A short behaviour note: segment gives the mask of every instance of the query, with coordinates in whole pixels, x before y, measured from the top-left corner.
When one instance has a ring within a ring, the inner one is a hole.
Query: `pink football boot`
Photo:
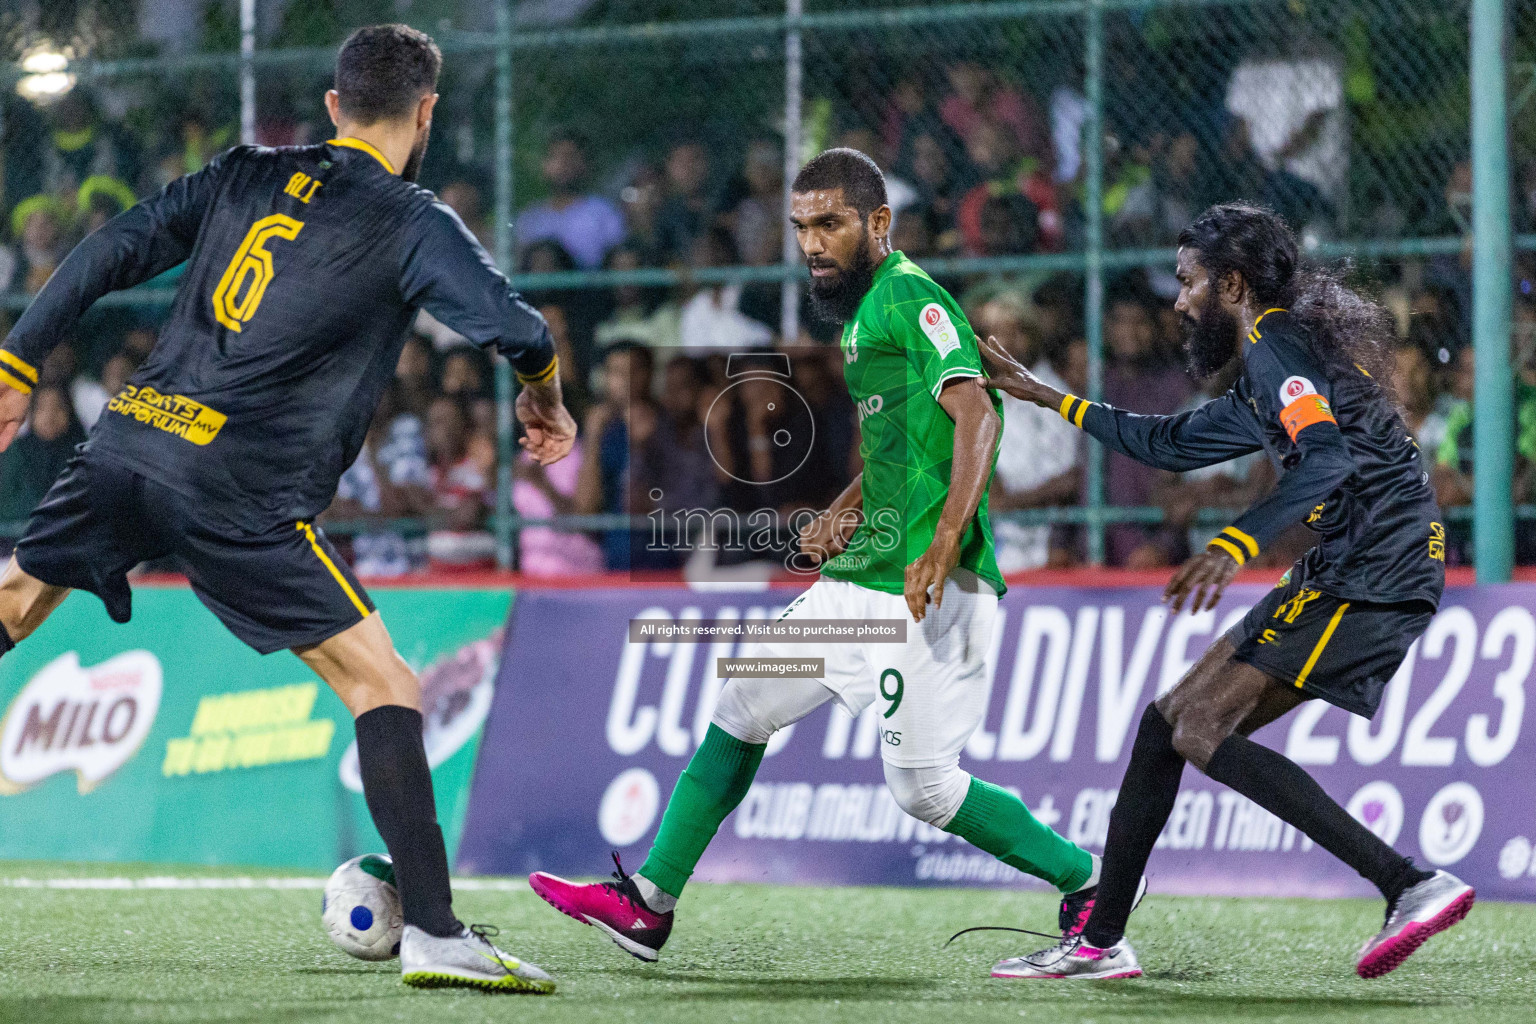
[[[1384,928],[1363,947],[1357,961],[1357,972],[1362,979],[1379,977],[1395,969],[1429,938],[1455,925],[1466,917],[1476,899],[1473,888],[1445,871],[1436,871],[1432,877],[1405,890],[1389,910]]]
[[[674,912],[657,913],[647,907],[631,877],[625,873],[616,852],[613,856],[616,867],[613,882],[580,884],[543,872],[530,874],[529,883],[533,891],[557,910],[579,921],[598,927],[630,954],[646,962],[655,962],[673,927]]]

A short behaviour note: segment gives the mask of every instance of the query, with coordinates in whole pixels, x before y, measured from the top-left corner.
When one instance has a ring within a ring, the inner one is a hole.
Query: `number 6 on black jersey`
[[[282,214],[272,214],[253,223],[223,274],[213,294],[214,317],[225,327],[236,332],[242,332],[242,326],[254,316],[266,288],[274,276],[272,257],[265,246],[275,238],[293,241],[304,226],[303,222]]]

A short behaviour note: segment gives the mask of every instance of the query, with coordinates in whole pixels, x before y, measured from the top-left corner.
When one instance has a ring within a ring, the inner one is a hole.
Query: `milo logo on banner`
[[[59,772],[75,770],[80,794],[88,793],[132,758],[151,729],[159,707],[163,677],[160,661],[149,651],[139,650],[122,654],[94,667],[81,667],[78,652],[70,651],[48,663],[26,684],[11,703],[0,726],[0,793],[18,793]]]

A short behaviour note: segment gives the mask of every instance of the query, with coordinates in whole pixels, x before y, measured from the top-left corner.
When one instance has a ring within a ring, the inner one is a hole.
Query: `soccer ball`
[[[404,926],[402,909],[396,888],[392,861],[388,855],[367,854],[348,861],[337,868],[327,881],[322,898],[322,922],[331,940],[346,953],[366,961],[386,961],[398,955]]]

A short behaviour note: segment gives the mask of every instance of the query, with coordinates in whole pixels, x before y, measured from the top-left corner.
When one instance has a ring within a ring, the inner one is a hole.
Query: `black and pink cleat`
[[[599,928],[630,954],[646,962],[655,962],[673,927],[674,912],[658,913],[647,907],[631,877],[624,871],[616,853],[614,882],[577,883],[543,872],[530,874],[529,883],[533,891],[557,910],[579,921]]]

